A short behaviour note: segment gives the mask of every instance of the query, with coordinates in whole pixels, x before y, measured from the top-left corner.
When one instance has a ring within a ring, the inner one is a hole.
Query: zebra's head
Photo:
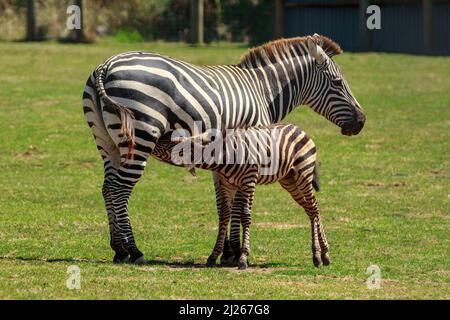
[[[316,35],[307,37],[307,49],[309,54],[312,58],[312,69],[311,76],[308,87],[308,93],[304,103],[309,106],[316,112],[320,114],[341,128],[342,134],[349,136],[358,134],[363,128],[365,121],[365,116],[361,107],[352,93],[348,84],[338,66],[332,58],[332,56],[343,52],[336,43],[326,37],[315,34]]]

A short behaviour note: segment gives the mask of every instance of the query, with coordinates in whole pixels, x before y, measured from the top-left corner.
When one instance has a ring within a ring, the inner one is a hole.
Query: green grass
[[[309,222],[305,214],[279,185],[263,186],[257,189],[253,214],[251,268],[243,273],[231,268],[201,268],[215,242],[217,218],[210,172],[200,172],[197,180],[189,179],[187,171],[151,160],[146,172],[131,198],[130,212],[138,245],[152,263],[144,266],[113,265],[108,240],[108,227],[101,194],[102,163],[82,112],[81,96],[86,79],[95,66],[113,54],[129,50],[155,51],[199,64],[234,64],[247,49],[241,46],[225,45],[197,48],[176,44],[127,44],[65,45],[50,43],[28,44],[2,42],[0,48],[0,298],[71,299],[87,298],[166,299],[182,298],[345,299],[407,299],[450,298],[449,216],[450,142],[450,58],[413,56],[394,54],[346,54],[336,57],[367,116],[366,127],[358,137],[343,137],[337,127],[304,106],[293,112],[285,121],[300,125],[314,139],[318,147],[322,186],[318,199],[331,249],[332,265],[327,268],[314,269],[311,259]],[[74,264],[81,268],[82,290],[66,289],[67,267]],[[368,290],[366,268],[373,263],[381,268],[382,283],[380,290]]]

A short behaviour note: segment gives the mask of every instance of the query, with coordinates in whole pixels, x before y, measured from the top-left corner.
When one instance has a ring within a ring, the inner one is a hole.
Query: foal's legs
[[[242,201],[241,210],[241,222],[243,229],[243,239],[241,253],[239,260],[238,267],[240,269],[246,269],[248,266],[248,256],[250,252],[250,233],[251,217],[251,213],[257,179],[255,171],[255,175],[252,175],[245,179],[245,182],[240,189],[243,197]]]
[[[320,260],[316,253],[314,261],[315,266],[320,266],[321,262],[325,265],[329,265],[331,262],[329,255],[329,246],[325,234],[323,226],[321,222],[317,201],[314,195],[313,190],[312,184],[308,184],[304,185],[298,184],[301,191],[303,193],[305,202],[303,207],[308,215],[310,219],[314,242],[314,248],[317,254],[317,241],[320,249]]]
[[[302,179],[302,177],[297,174],[292,174],[281,180],[280,183],[283,188],[287,190],[298,204],[303,207],[310,219],[311,224],[312,242],[313,263],[318,268],[322,263],[328,266],[331,262],[329,255],[329,247],[325,235],[323,227],[320,220],[320,216],[316,200],[313,193],[312,179]]]
[[[223,252],[220,260],[222,265],[232,265],[237,264],[241,253],[240,231],[241,221],[242,200],[243,198],[241,190],[233,190],[232,194],[226,194],[225,197],[228,201],[222,201],[222,194],[228,190],[221,185],[224,184],[228,184],[215,172],[213,172],[214,183],[216,194],[216,203],[219,216],[220,216],[222,210],[231,210],[230,233],[230,237],[228,241],[228,235],[225,236]],[[226,213],[222,214],[226,216]]]
[[[246,200],[241,190],[237,190],[234,200],[231,214],[230,229],[230,244],[234,257],[234,262],[238,262],[238,260],[241,255],[241,237],[240,233],[241,225],[241,217],[242,211]]]
[[[219,218],[222,210],[226,210],[226,207],[231,207],[233,202],[234,201],[222,201],[222,193],[227,191],[221,185],[222,178],[217,172],[213,172],[213,178],[215,190],[216,200],[216,205]],[[228,265],[233,263],[234,257],[233,251],[231,250],[231,246],[228,237],[228,231],[225,236],[223,252],[220,260],[222,265]],[[233,199],[234,195],[228,195],[227,193],[226,198],[229,199]],[[240,223],[240,217],[239,220]]]
[[[218,256],[223,252],[226,245],[229,250],[229,244],[226,244],[227,238],[228,227],[233,199],[236,191],[236,188],[230,185],[219,176],[217,175],[213,175],[216,189],[216,196],[219,219],[218,234],[216,242],[213,250],[207,261],[207,265],[211,266],[215,265]],[[226,255],[229,255],[228,251]]]

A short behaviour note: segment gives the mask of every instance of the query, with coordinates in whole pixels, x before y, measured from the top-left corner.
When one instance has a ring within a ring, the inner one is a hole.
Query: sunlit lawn
[[[130,211],[137,242],[149,261],[146,266],[114,265],[108,239],[108,227],[101,194],[102,163],[82,112],[81,97],[85,81],[95,66],[113,54],[130,50],[154,51],[199,64],[235,64],[247,48],[236,45],[220,45],[198,48],[177,44],[127,44],[65,45],[50,43],[29,44],[0,42],[0,298],[124,298],[129,299],[190,298],[249,299],[404,298],[450,298],[449,216],[450,146],[450,58],[413,56],[392,54],[346,54],[336,57],[367,116],[366,127],[358,137],[343,137],[337,127],[304,106],[295,111],[285,120],[303,127],[318,145],[322,190],[317,196],[331,249],[332,265],[327,268],[314,269],[311,259],[309,220],[279,185],[258,187],[253,213],[251,267],[240,273],[234,268],[202,268],[215,240],[217,219],[212,181],[209,172],[199,172],[197,180],[190,178],[185,170],[152,161],[132,197]],[[70,264],[81,267],[82,290],[66,289],[67,268]],[[381,269],[382,282],[380,290],[368,290],[366,269],[374,263]]]

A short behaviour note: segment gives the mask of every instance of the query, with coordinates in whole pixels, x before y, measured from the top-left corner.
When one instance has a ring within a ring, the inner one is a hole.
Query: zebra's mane
[[[306,43],[307,37],[294,37],[296,38],[281,39],[272,41],[257,47],[253,48],[242,57],[239,66],[241,67],[254,68],[260,66],[265,66],[271,63],[275,63],[283,58],[281,57],[292,48],[290,47],[297,47],[302,46],[306,49]],[[315,34],[313,38],[318,45],[320,45],[325,52],[330,57],[342,53],[342,50],[338,44],[329,38],[325,36]]]

